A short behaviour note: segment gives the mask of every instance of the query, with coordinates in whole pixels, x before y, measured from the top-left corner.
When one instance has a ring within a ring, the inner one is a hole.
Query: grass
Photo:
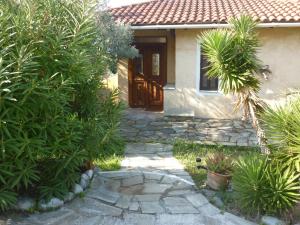
[[[255,147],[244,147],[232,146],[210,145],[206,145],[198,144],[186,141],[176,141],[174,145],[173,151],[174,155],[184,166],[187,172],[190,174],[197,186],[197,187],[201,189],[205,187],[206,175],[206,170],[201,169],[197,169],[198,162],[196,164],[196,158],[199,157],[203,160],[201,164],[205,166],[204,161],[208,154],[219,152],[223,152],[225,155],[233,157],[234,161],[241,157],[246,157],[255,154],[259,154],[259,148]]]
[[[116,140],[118,141],[112,142],[110,143],[110,147],[104,152],[101,155],[98,159],[94,160],[94,165],[99,167],[101,170],[106,171],[115,171],[120,169],[121,167],[121,163],[124,157],[125,142],[121,139]]]
[[[206,145],[194,143],[186,141],[179,140],[174,143],[173,152],[174,156],[184,165],[185,169],[190,175],[199,189],[207,189],[205,182],[206,182],[207,174],[206,170],[202,169],[197,169],[197,165],[200,163],[196,163],[196,158],[199,157],[202,159],[201,165],[205,166],[204,162],[206,157],[210,154],[218,152],[222,152],[226,155],[232,157],[234,162],[240,158],[248,157],[255,154],[260,154],[259,148],[255,147],[224,146],[220,145]],[[239,206],[239,204],[235,196],[235,192],[229,192],[225,190],[213,192],[212,196],[207,196],[208,200],[213,204],[215,204],[214,199],[215,196],[219,198],[223,201],[224,205],[219,209],[223,210],[228,211],[236,215],[244,215]],[[252,217],[247,219],[253,219]]]
[[[125,156],[116,155],[112,155],[99,159],[95,160],[94,163],[97,166],[102,170],[105,171],[112,171],[119,170],[121,167],[121,162],[124,157]]]

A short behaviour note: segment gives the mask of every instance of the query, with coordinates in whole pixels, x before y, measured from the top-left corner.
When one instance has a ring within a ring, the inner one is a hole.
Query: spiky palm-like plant
[[[257,113],[265,107],[263,102],[258,96],[258,92],[260,88],[260,82],[257,75],[262,67],[261,62],[257,56],[257,52],[260,45],[258,39],[255,29],[257,24],[251,17],[244,15],[239,18],[233,18],[228,22],[233,26],[227,29],[211,30],[204,33],[200,38],[202,41],[202,49],[209,63],[208,70],[208,76],[212,78],[220,78],[220,88],[224,94],[234,94],[238,99],[234,110],[241,109],[243,110],[243,117],[246,118],[250,115],[254,126],[256,128],[260,146],[263,152],[270,152],[266,146],[266,142],[263,131],[260,126],[259,122],[257,118]]]
[[[270,143],[269,144],[270,148],[274,151],[273,158],[279,160],[283,166],[299,173],[300,173],[300,112],[300,95],[296,94],[295,98],[290,99],[286,104],[274,106],[267,107],[261,117],[261,120],[267,137]]]

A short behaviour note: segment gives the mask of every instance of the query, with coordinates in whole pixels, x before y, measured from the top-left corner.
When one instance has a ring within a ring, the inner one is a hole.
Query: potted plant
[[[230,157],[226,157],[224,153],[215,153],[210,155],[205,159],[205,161],[206,167],[202,166],[197,167],[199,168],[203,168],[207,170],[207,185],[211,188],[215,190],[219,190],[226,189],[228,186],[229,182],[231,178],[231,174],[233,167],[233,161]],[[202,161],[199,159],[197,159],[197,162]]]

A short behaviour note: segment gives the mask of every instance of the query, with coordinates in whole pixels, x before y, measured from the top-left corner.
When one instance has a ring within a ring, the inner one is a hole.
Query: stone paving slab
[[[73,211],[72,210],[64,209],[59,209],[59,210],[51,212],[45,212],[36,214],[30,217],[29,217],[28,221],[26,221],[27,223],[38,224],[51,225],[60,224],[67,220],[71,219],[74,215]],[[23,223],[18,223],[21,224]]]
[[[175,205],[173,206],[166,206],[166,209],[172,214],[199,214],[199,212],[191,205]]]
[[[132,195],[124,195],[120,197],[116,204],[117,207],[124,209],[128,209],[133,197]]]
[[[209,203],[207,199],[197,190],[194,183],[188,174],[184,170],[182,165],[172,156],[170,145],[154,144],[147,144],[136,143],[132,144],[128,144],[126,149],[128,153],[122,165],[122,170],[115,172],[95,172],[94,178],[91,184],[91,188],[85,191],[85,198],[77,198],[65,205],[61,209],[51,212],[39,213],[31,215],[28,217],[21,217],[12,218],[10,225],[197,225],[255,225],[255,224],[228,213],[223,213],[217,208]],[[147,152],[148,150],[152,154],[143,154],[143,161],[139,162],[135,161],[138,154]],[[154,152],[160,152],[162,151],[168,154],[160,155]]]
[[[201,194],[200,193],[196,194],[195,193],[191,194],[185,195],[186,199],[191,203],[192,203],[192,205],[198,208],[199,207],[201,207],[207,204],[208,204],[208,200]]]
[[[142,213],[145,214],[160,214],[165,212],[165,210],[161,205],[159,202],[141,202],[140,204]]]
[[[178,215],[162,214],[157,216],[156,224],[159,225],[180,225],[184,224],[195,225],[204,225],[203,220],[203,219],[201,216],[193,214],[188,215]]]
[[[145,183],[144,186],[145,187],[143,191],[145,195],[146,194],[161,194],[163,193],[168,189],[172,187],[170,184],[165,184],[149,183]]]
[[[125,219],[119,221],[115,224],[113,225],[143,225],[141,224],[148,225],[155,225],[156,223],[155,224],[156,217],[153,215],[145,215],[133,213],[125,213],[123,218]]]
[[[111,203],[113,204],[117,202],[120,197],[120,194],[116,192],[108,191],[106,188],[102,187],[104,188],[95,189],[90,191],[85,195],[88,197],[101,200],[106,202]]]
[[[190,205],[190,202],[189,202],[185,199],[181,197],[166,197],[164,198],[163,199],[164,203],[167,207],[168,206],[178,205],[176,206],[184,205],[182,206],[186,205]]]
[[[135,197],[134,201],[137,200],[135,201],[143,202],[147,202],[160,201],[158,200],[162,197],[161,196],[160,194],[145,194],[143,195],[135,195]]]
[[[102,225],[104,220],[105,220],[104,216],[87,216],[79,215],[76,217],[75,215],[74,217],[63,222],[58,225],[71,225],[69,224],[76,225],[88,224],[91,225]]]

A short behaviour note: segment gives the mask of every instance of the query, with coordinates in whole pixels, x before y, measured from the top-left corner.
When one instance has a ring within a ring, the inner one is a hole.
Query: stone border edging
[[[63,206],[66,203],[71,201],[77,196],[81,194],[85,190],[86,190],[92,181],[95,171],[90,169],[81,174],[80,182],[74,184],[72,191],[68,192],[68,193],[64,198],[63,200],[60,199],[55,197],[51,198],[47,203],[44,198],[38,202],[33,198],[24,196],[19,197],[13,209],[19,211],[25,211],[30,212],[35,210],[42,211],[46,211],[59,208]]]

